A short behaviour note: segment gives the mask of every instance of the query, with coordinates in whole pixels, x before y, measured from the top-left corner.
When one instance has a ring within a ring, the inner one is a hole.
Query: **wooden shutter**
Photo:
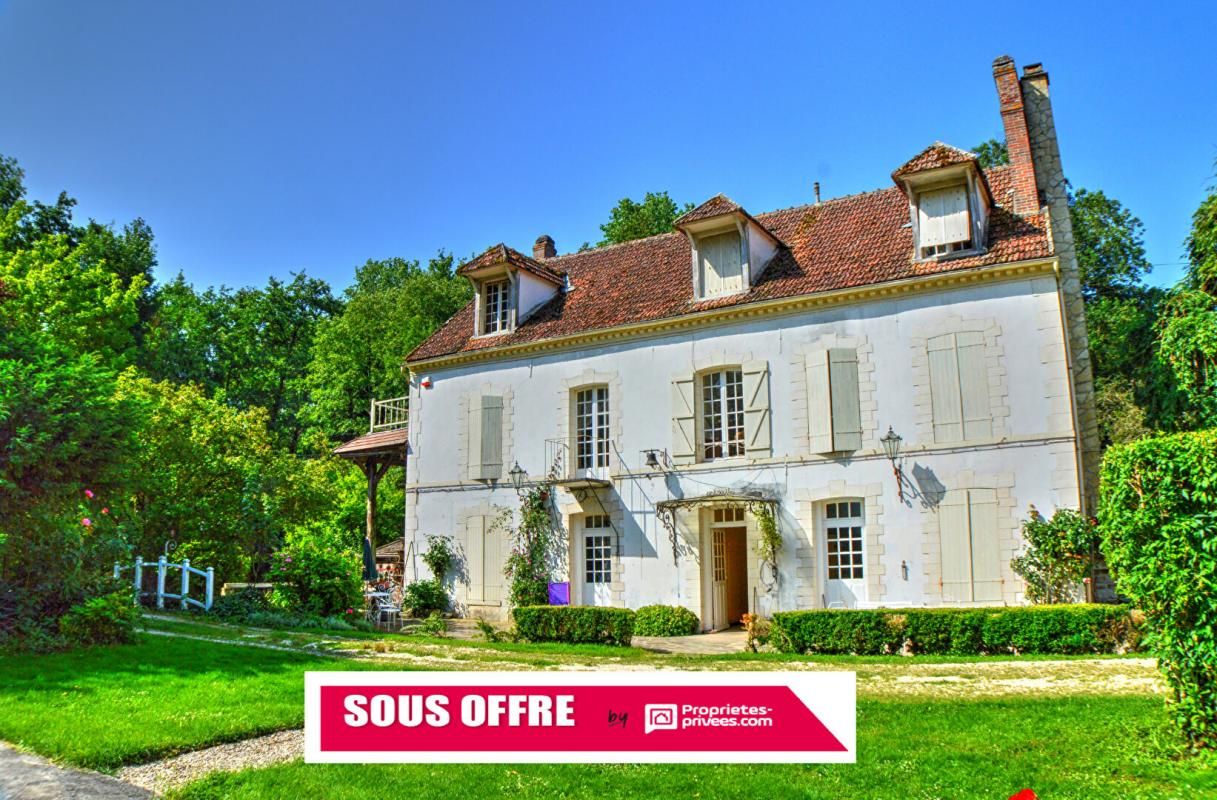
[[[970,216],[968,208],[967,193],[965,186],[959,186],[943,190],[943,234],[945,243],[962,242],[971,238],[970,227]]]
[[[736,231],[702,238],[698,243],[698,251],[702,266],[702,283],[703,293],[707,296],[737,291],[743,288],[741,240]]]
[[[503,442],[503,402],[501,397],[484,395],[481,399],[481,478],[487,480],[496,480],[501,478],[503,470],[502,446]]]
[[[919,218],[918,225],[919,247],[925,247],[945,243],[945,231],[943,221],[944,199],[941,192],[923,192],[918,199]]]
[[[466,517],[464,546],[465,554],[465,575],[467,579],[467,602],[481,604],[484,598],[485,542],[485,531],[488,526],[486,517],[481,515]]]
[[[696,416],[696,380],[694,375],[675,377],[672,382],[672,457],[674,465],[695,463],[697,459]]]
[[[482,396],[470,397],[469,404],[467,427],[467,477],[472,480],[482,480]]]
[[[766,458],[772,456],[770,396],[769,391],[769,374],[767,361],[753,361],[742,365],[745,408],[745,444],[747,456],[751,458]]]
[[[973,600],[977,602],[1000,602],[1002,597],[1001,555],[998,543],[996,490],[991,489],[973,489],[968,491],[970,531]]]
[[[857,450],[861,448],[861,428],[857,354],[854,349],[834,348],[828,351],[832,431],[832,450],[838,452]]]
[[[963,426],[962,435],[964,440],[986,439],[992,437],[992,414],[989,391],[984,336],[979,332],[961,332],[956,335],[956,340]]]
[[[810,451],[814,453],[828,453],[834,450],[828,359],[828,351],[817,351],[809,354],[806,359],[809,437]]]
[[[927,348],[932,406],[932,412],[935,443],[961,441],[963,437],[963,422],[959,382],[958,364],[954,334],[946,334],[928,339]]]
[[[961,490],[947,492],[938,509],[940,536],[942,596],[943,603],[966,603],[972,600],[970,537],[968,517],[968,492]]]
[[[996,491],[991,488],[949,491],[938,509],[939,518],[942,573],[942,594],[944,603],[989,603],[1000,602],[1002,597],[1001,555],[998,540],[998,523]]]

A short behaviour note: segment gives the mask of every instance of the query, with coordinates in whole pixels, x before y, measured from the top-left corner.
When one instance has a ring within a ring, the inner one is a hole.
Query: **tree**
[[[672,231],[674,220],[694,207],[691,203],[679,207],[666,191],[656,193],[647,192],[641,204],[629,198],[622,198],[610,212],[610,220],[600,226],[604,236],[599,245],[616,244]]]
[[[982,169],[986,169],[1009,164],[1009,156],[1006,142],[992,138],[972,148],[978,157],[979,165]]]
[[[1091,301],[1101,297],[1131,298],[1144,290],[1143,276],[1152,270],[1143,245],[1144,224],[1117,200],[1107,197],[1103,191],[1090,191],[1083,188],[1071,194],[1069,204],[1084,300]]]
[[[467,282],[454,274],[452,255],[441,252],[422,269],[418,262],[401,259],[371,260],[357,270],[354,284],[344,294],[345,308],[342,314],[321,322],[318,327],[307,378],[310,424],[331,439],[344,439],[366,432],[370,401],[406,395],[406,383],[402,368],[406,355],[470,300],[471,290]]]

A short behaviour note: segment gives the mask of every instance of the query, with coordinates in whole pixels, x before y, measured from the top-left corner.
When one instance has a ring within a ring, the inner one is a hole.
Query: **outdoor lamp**
[[[522,487],[527,474],[525,470],[519,465],[517,460],[509,472],[511,482],[515,490],[519,492]]]
[[[898,487],[898,493],[901,499],[903,499],[902,481],[902,473],[897,465],[897,461],[900,451],[902,441],[902,437],[895,433],[890,425],[889,430],[880,440],[886,455],[892,464]]]

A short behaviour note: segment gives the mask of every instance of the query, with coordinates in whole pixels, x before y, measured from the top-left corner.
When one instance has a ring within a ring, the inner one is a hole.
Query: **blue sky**
[[[1212,31],[1217,29],[1217,4],[1187,3],[1172,11],[1118,0],[1101,4],[975,3],[955,8],[933,4],[552,3],[80,2],[0,0],[0,153],[19,158],[33,197],[50,200],[62,188],[79,198],[78,214],[120,223],[142,215],[157,234],[162,279],[182,270],[194,284],[254,285],[302,269],[344,288],[357,265],[372,257],[426,258],[442,247],[463,257],[501,240],[527,252],[539,233],[551,234],[562,253],[599,238],[598,227],[618,198],[666,188],[677,200],[699,202],[722,190],[754,213],[811,201],[813,180],[828,198],[884,186],[892,169],[936,139],[967,147],[1002,133],[989,64],[1007,52],[1021,65],[1041,60],[1049,73],[1065,169],[1075,186],[1105,189],[1143,219],[1155,284],[1176,281],[1191,213],[1213,182],[1217,149],[1217,84],[1212,71]]]

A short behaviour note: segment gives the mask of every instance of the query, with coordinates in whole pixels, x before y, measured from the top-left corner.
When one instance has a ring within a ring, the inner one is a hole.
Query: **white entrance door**
[[[825,601],[829,608],[851,608],[866,600],[863,504],[861,500],[839,500],[826,503],[823,510],[823,528],[825,584]]]
[[[718,630],[726,628],[730,625],[727,613],[727,580],[726,557],[726,531],[721,528],[716,528],[712,530],[711,560],[712,582],[712,607],[713,629]]]
[[[582,562],[581,566],[582,586],[582,605],[593,606],[607,606],[611,604],[612,560],[612,530],[607,516],[599,515],[584,516],[581,537]]]

